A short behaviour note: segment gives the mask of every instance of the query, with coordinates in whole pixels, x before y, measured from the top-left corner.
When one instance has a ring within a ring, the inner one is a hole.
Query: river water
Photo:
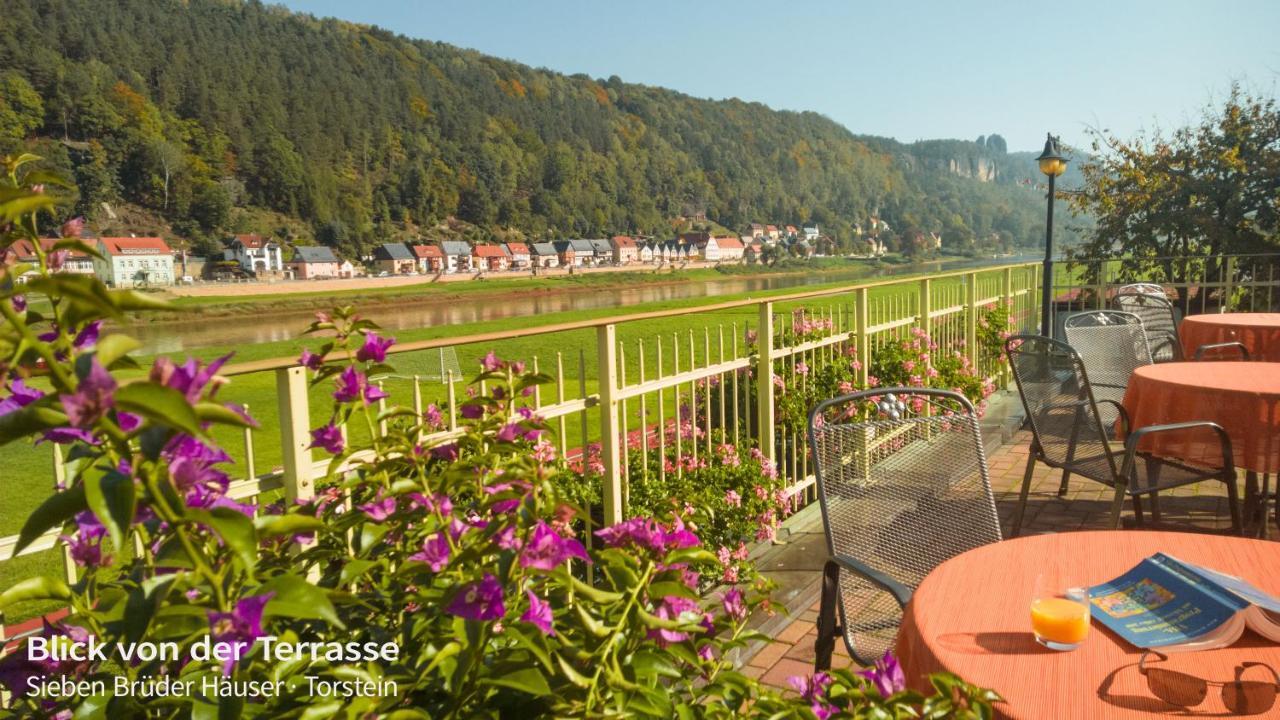
[[[361,312],[389,331],[455,325],[524,316],[539,316],[568,311],[635,306],[639,304],[695,298],[708,298],[821,284],[843,279],[856,280],[846,271],[784,274],[768,276],[730,276],[703,281],[675,282],[617,288],[574,289],[552,292],[515,293],[505,298],[491,297],[468,299],[407,299],[399,302],[367,306]],[[313,318],[314,310],[273,312],[264,304],[260,314],[131,325],[126,331],[142,342],[139,354],[177,354],[202,348],[258,344],[297,339]],[[875,272],[875,277],[959,269],[1016,262],[1015,257],[995,260],[954,260],[888,267]]]

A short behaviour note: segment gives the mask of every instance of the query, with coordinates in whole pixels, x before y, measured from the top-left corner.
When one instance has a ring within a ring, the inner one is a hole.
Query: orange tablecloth
[[[1178,329],[1185,359],[1192,359],[1197,348],[1203,345],[1228,342],[1240,342],[1247,348],[1252,359],[1280,363],[1280,313],[1226,313],[1194,315],[1184,317]]]
[[[1271,474],[1280,470],[1280,363],[1228,362],[1175,362],[1140,367],[1131,376],[1123,402],[1134,428],[1187,421],[1212,421],[1222,426],[1231,438],[1235,467]],[[1209,464],[1221,463],[1221,456],[1216,438],[1203,432],[1148,436],[1140,448],[1161,456]]]
[[[975,549],[943,563],[925,578],[907,607],[896,648],[910,686],[926,691],[925,674],[949,670],[978,685],[995,689],[1007,700],[997,708],[1008,718],[1147,718],[1180,712],[1150,695],[1136,666],[1142,653],[1094,622],[1086,642],[1074,652],[1060,653],[1040,647],[1030,632],[1029,607],[1037,573],[1050,573],[1066,587],[1097,584],[1112,579],[1157,551],[1248,579],[1263,590],[1280,594],[1280,551],[1275,543],[1250,539],[1169,532],[1107,531],[1028,536]],[[1167,667],[1219,681],[1234,680],[1234,666],[1243,661],[1262,661],[1280,669],[1280,648],[1249,632],[1233,646],[1219,650],[1172,655]],[[1226,711],[1215,687],[1196,712],[1221,715]],[[1275,707],[1267,718],[1280,714]]]

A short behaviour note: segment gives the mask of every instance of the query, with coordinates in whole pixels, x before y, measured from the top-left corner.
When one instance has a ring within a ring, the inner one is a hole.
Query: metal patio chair
[[[963,396],[947,391],[917,388],[879,388],[824,401],[811,412],[808,433],[829,555],[825,564],[815,653],[817,670],[828,669],[837,636],[842,638],[851,654],[864,664],[871,664],[893,646],[904,606],[925,575],[944,560],[970,549],[1002,539],[977,417],[972,404]]]
[[[1113,299],[1113,306],[1116,310],[1133,313],[1141,319],[1152,358],[1156,363],[1182,360],[1182,352],[1177,329],[1177,321],[1173,304],[1161,286],[1149,283],[1136,283],[1120,287]]]
[[[1104,428],[1111,428],[1120,417],[1115,408],[1122,402],[1130,377],[1137,368],[1154,363],[1142,323],[1138,316],[1127,312],[1100,310],[1078,313],[1068,318],[1064,325],[1066,340],[1081,358],[1088,373],[1095,399],[1110,401],[1098,408]],[[1066,485],[1065,480],[1059,494],[1064,494]]]
[[[1031,446],[1010,535],[1019,535],[1036,461],[1064,471],[1064,480],[1073,473],[1113,488],[1115,492],[1111,508],[1110,525],[1119,529],[1125,498],[1132,498],[1135,524],[1144,524],[1140,497],[1209,479],[1226,483],[1233,532],[1242,532],[1236,480],[1229,435],[1217,424],[1205,421],[1156,425],[1133,429],[1120,402],[1095,398],[1084,363],[1072,346],[1054,339],[1032,335],[1016,335],[1006,340],[1005,351],[1034,437]],[[1138,450],[1142,438],[1164,432],[1196,433],[1205,443],[1218,443],[1224,463],[1219,467],[1204,467],[1169,458],[1158,458]],[[1112,405],[1129,431],[1122,450],[1113,447],[1098,410],[1099,403]]]
[[[1252,359],[1247,348],[1243,343],[1235,341],[1206,344],[1198,347],[1193,356],[1194,361],[1230,361],[1239,360],[1248,361]]]

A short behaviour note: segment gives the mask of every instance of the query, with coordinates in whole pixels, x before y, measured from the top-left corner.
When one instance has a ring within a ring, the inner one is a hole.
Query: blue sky
[[[1107,128],[1127,138],[1142,129],[1179,126],[1195,120],[1200,109],[1240,81],[1254,91],[1274,96],[1280,83],[1280,0],[1012,2],[907,2],[707,0],[631,2],[568,0],[472,0],[443,2],[400,0],[284,0],[283,4],[296,10],[381,26],[412,37],[442,41],[535,66],[667,87],[700,97],[737,97],[778,108],[821,112],[858,133],[885,135],[907,140],[1002,133],[1012,149],[1039,149],[1049,129],[1071,144],[1084,144],[1086,126]]]

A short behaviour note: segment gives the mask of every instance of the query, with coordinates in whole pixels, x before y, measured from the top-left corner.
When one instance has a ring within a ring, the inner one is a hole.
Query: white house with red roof
[[[97,240],[98,251],[103,255],[103,259],[93,258],[94,272],[108,285],[115,288],[126,288],[174,285],[174,253],[164,240],[158,237],[102,237]]]
[[[256,234],[234,235],[227,243],[223,251],[225,260],[238,262],[247,271],[254,274],[277,273],[283,272],[285,268],[281,245],[270,238],[265,238]]]
[[[715,238],[718,250],[719,262],[741,262],[744,256],[745,247],[743,242],[737,237],[726,236]]]

